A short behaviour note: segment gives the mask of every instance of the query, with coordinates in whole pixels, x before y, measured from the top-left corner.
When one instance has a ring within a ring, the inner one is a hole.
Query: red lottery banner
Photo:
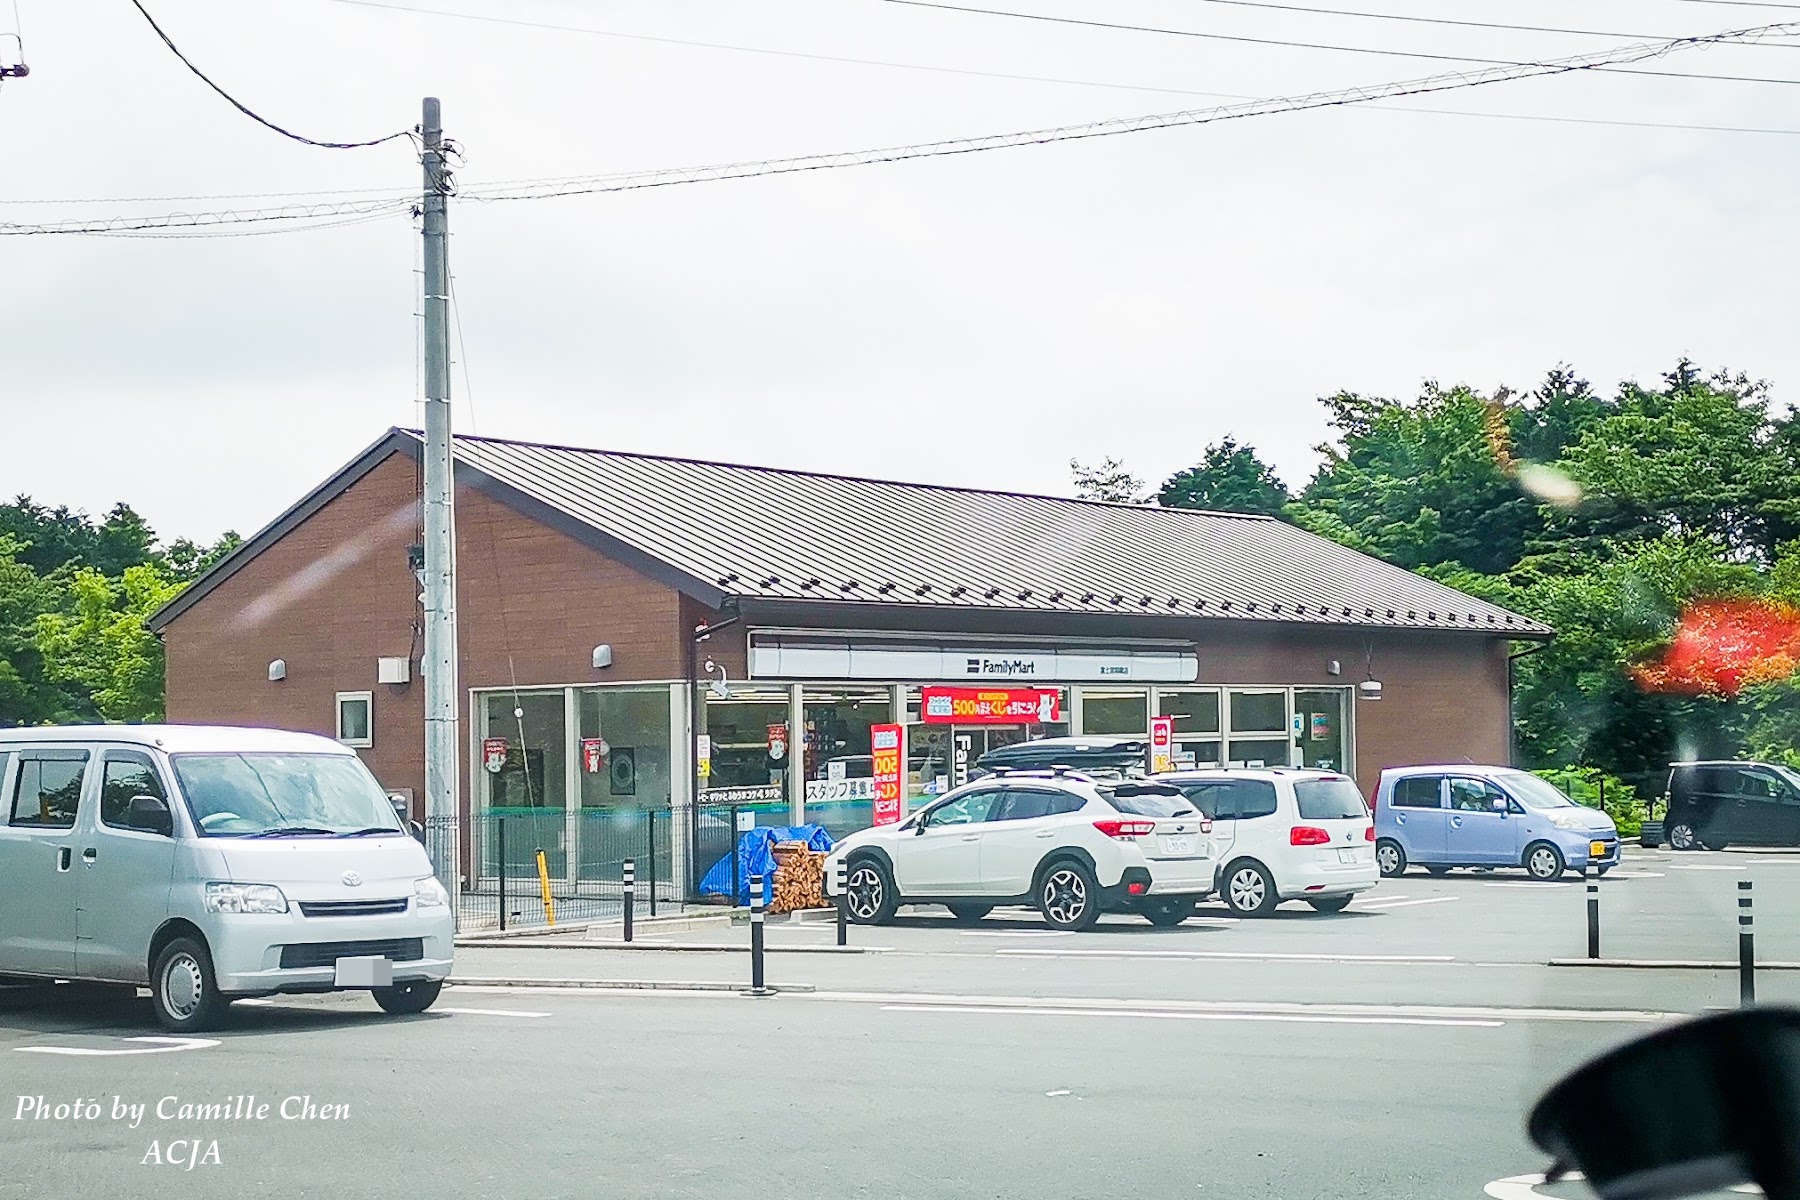
[[[581,739],[580,745],[584,769],[587,774],[597,774],[602,768],[608,746],[603,739],[592,738],[590,739]]]
[[[922,721],[928,724],[1022,724],[1059,722],[1062,718],[1060,708],[1061,690],[1053,688],[993,688],[925,687],[922,691]]]
[[[503,737],[492,737],[483,739],[483,762],[485,769],[492,773],[497,773],[502,770],[508,758],[509,748],[507,739]]]
[[[872,769],[874,791],[873,804],[873,825],[880,826],[897,822],[901,815],[902,779],[902,727],[896,724],[878,724],[871,727]]]

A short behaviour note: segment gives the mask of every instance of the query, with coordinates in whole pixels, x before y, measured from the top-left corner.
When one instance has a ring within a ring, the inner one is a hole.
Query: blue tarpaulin
[[[772,894],[772,877],[776,868],[773,846],[786,842],[803,842],[811,850],[829,852],[833,846],[832,838],[822,825],[809,824],[795,827],[759,827],[743,832],[739,837],[736,849],[738,865],[738,905],[748,905],[750,900],[749,880],[754,874],[771,878],[769,887]],[[705,895],[729,895],[732,889],[732,863],[729,855],[718,860],[702,879],[699,890]]]

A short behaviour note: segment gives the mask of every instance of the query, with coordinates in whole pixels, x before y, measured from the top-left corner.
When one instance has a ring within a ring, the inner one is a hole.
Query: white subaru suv
[[[1137,912],[1158,926],[1179,925],[1214,888],[1217,863],[1210,835],[1213,824],[1174,787],[1145,780],[1099,780],[1079,772],[1057,769],[1045,771],[1000,771],[944,795],[900,823],[858,831],[841,841],[826,859],[826,888],[831,896],[838,862],[845,863],[848,916],[860,924],[887,923],[901,904],[945,904],[960,921],[976,922],[997,906],[1034,906],[1054,929],[1089,929],[1103,912]]]
[[[1337,772],[1303,769],[1210,769],[1159,775],[1157,781],[1177,787],[1202,813],[1212,818],[1220,871],[1217,888],[1227,907],[1240,916],[1264,916],[1282,901],[1303,900],[1322,913],[1344,911],[1356,893],[1373,888],[1379,882],[1373,820],[1353,780]]]

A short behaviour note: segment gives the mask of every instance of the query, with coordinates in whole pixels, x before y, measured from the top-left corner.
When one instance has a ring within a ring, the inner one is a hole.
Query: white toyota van
[[[213,1026],[231,999],[279,993],[364,989],[389,1013],[418,1013],[433,1004],[451,967],[454,920],[445,890],[435,879],[423,848],[402,823],[387,796],[352,750],[324,737],[272,730],[193,726],[92,726],[0,730],[0,976],[149,986],[158,1020],[173,1032]]]

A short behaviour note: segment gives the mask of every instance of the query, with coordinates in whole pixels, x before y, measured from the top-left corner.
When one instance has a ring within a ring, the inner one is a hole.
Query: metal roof
[[[454,444],[457,479],[715,608],[732,601],[789,605],[822,602],[893,613],[912,609],[1131,618],[1139,627],[1159,618],[1338,627],[1451,630],[1530,640],[1549,637],[1550,627],[1269,517],[918,484],[459,435]],[[393,453],[422,457],[420,433],[395,428],[209,571],[147,621],[157,631]]]
[[[918,484],[484,438],[457,437],[456,460],[731,597],[758,599],[852,601],[864,604],[1193,617],[1305,624],[1472,630],[1514,636],[1546,636],[1548,627],[1273,518]]]

